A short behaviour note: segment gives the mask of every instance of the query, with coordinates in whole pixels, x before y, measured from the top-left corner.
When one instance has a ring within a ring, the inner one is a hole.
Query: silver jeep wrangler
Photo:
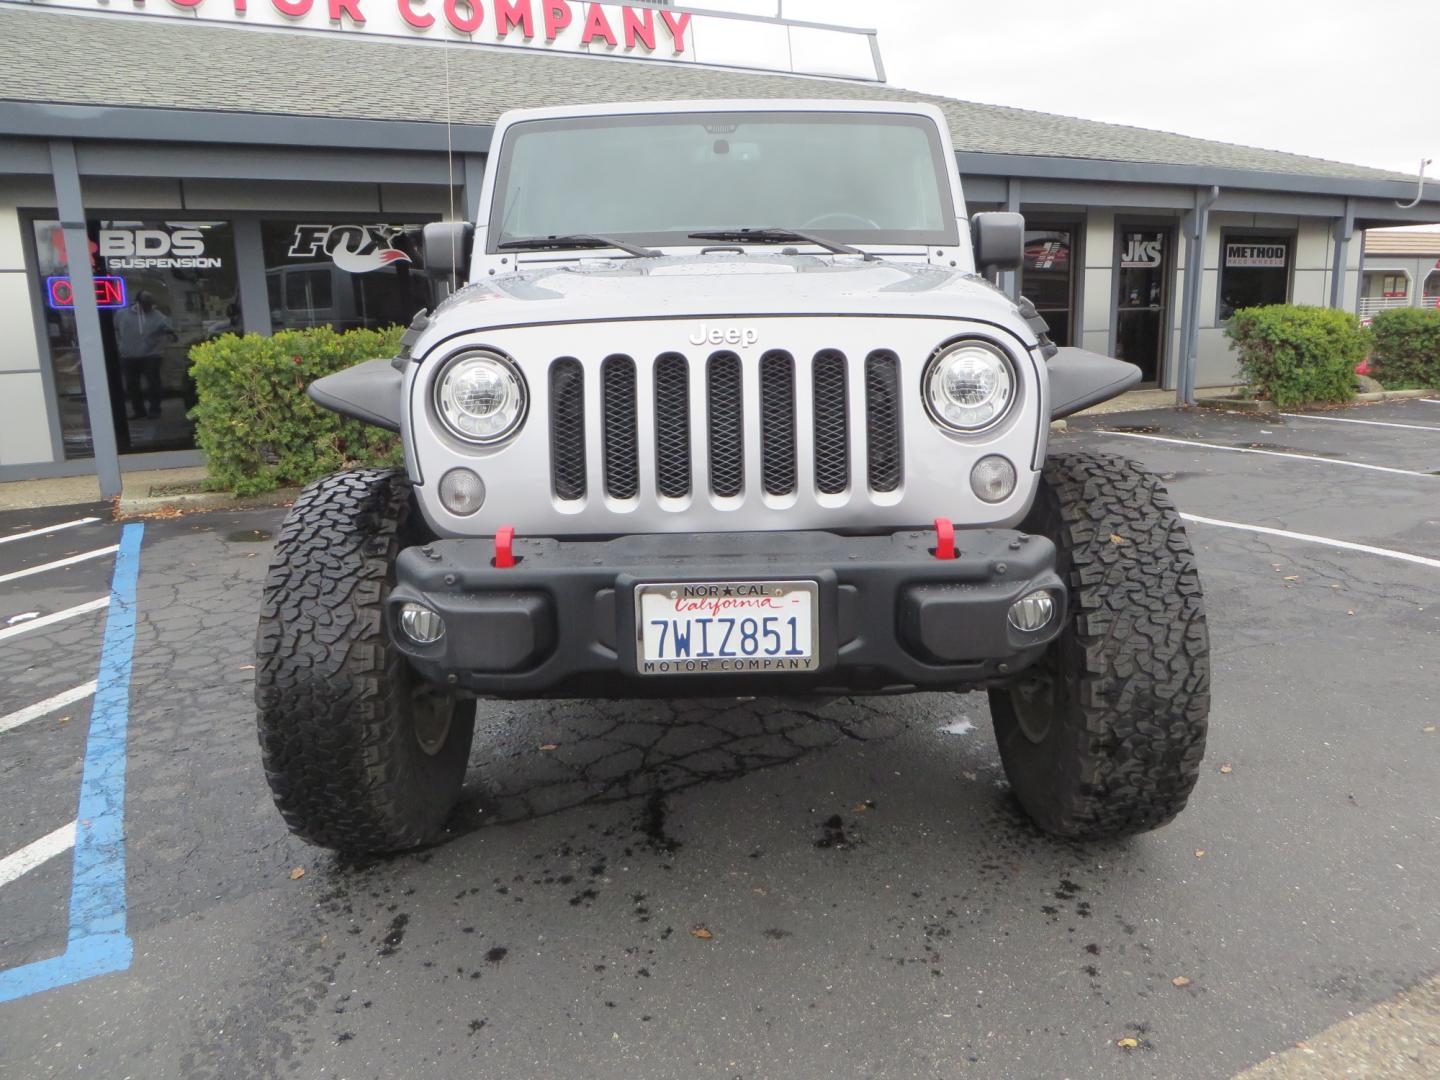
[[[470,750],[477,698],[798,695],[987,690],[1005,770],[1020,804],[1043,829],[1072,838],[1125,835],[1157,827],[1181,811],[1198,775],[1209,708],[1208,643],[1200,583],[1182,522],[1159,481],[1117,456],[1047,449],[1051,420],[1119,394],[1139,378],[1133,365],[1051,343],[1032,305],[1013,302],[984,277],[1020,266],[1025,228],[1019,214],[967,212],[945,121],[931,106],[869,102],[720,101],[514,111],[499,120],[477,222],[425,227],[426,269],[462,287],[410,325],[401,352],[316,381],[308,392],[321,406],[400,433],[406,468],[349,470],[309,486],[286,518],[266,584],[258,635],[257,698],[263,759],[280,812],[298,835],[352,853],[403,849],[436,839],[458,797]]]

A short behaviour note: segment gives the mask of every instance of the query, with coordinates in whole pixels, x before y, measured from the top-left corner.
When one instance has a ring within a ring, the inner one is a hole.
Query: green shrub
[[[328,326],[311,329],[283,331],[270,336],[228,334],[195,346],[190,354],[199,402],[189,415],[196,423],[196,441],[207,457],[211,486],[247,495],[303,483],[356,464],[399,464],[403,458],[397,435],[318,408],[305,393],[305,387],[318,378],[367,359],[395,355],[402,329],[335,331]]]
[[[1440,388],[1440,309],[1395,308],[1376,314],[1371,325],[1373,344],[1371,363],[1373,375],[1388,389],[1409,388]]]
[[[1354,398],[1355,368],[1367,355],[1368,336],[1355,315],[1333,309],[1295,305],[1278,305],[1237,310],[1225,329],[1237,352],[1242,377],[1257,397],[1269,399],[1284,408],[1310,402],[1344,402]]]

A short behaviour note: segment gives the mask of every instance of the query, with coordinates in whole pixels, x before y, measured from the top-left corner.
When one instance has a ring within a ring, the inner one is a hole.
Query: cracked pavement
[[[1435,785],[1440,747],[1440,570],[1198,523],[1190,526],[1207,592],[1215,668],[1210,748],[1191,807],[1170,827],[1125,843],[1076,845],[1044,837],[1009,800],[981,694],[817,700],[482,703],[465,797],[445,845],[357,866],[290,838],[270,803],[255,745],[250,664],[260,585],[280,510],[148,521],[141,555],[125,814],[129,931],[136,948],[130,969],[0,1005],[0,1073],[7,1076],[294,1077],[1228,1077],[1440,971]],[[1151,442],[1100,429],[1271,448],[1430,473],[1440,470],[1440,433],[1197,412],[1113,415],[1075,420],[1060,440],[1135,456],[1164,477],[1182,511],[1440,557],[1440,476],[1393,474]],[[74,817],[89,701],[0,735],[0,856]],[[1,642],[0,716],[95,676],[103,616],[99,612]],[[59,857],[0,889],[0,969],[55,954],[64,944],[70,861]],[[58,610],[106,594],[112,563],[105,558],[11,582],[0,594],[0,617]],[[104,524],[0,548],[0,573],[116,541],[119,526]],[[1405,401],[1338,415],[1440,426],[1440,407]],[[2,516],[0,535],[61,517],[37,510]]]

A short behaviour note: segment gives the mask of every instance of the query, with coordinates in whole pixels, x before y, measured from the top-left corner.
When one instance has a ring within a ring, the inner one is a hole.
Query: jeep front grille
[[[898,489],[903,479],[903,455],[900,404],[899,361],[894,352],[879,349],[867,356],[865,368],[868,475],[870,489],[879,492],[892,492]]]
[[[794,375],[794,362],[790,354],[782,351],[772,351],[764,354],[760,361],[760,405],[762,480],[765,492],[773,496],[789,495],[797,489],[797,452]]]
[[[584,413],[584,371],[579,361],[572,358],[563,358],[554,362],[550,372],[550,442],[552,458],[552,485],[555,496],[563,500],[581,500],[587,494]]]
[[[601,366],[602,428],[604,455],[604,482],[606,492],[615,499],[626,500],[636,498],[639,492],[639,449],[635,363],[629,356],[609,356]]]
[[[747,359],[727,350],[696,357],[668,351],[649,361],[617,353],[604,358],[593,387],[580,362],[570,356],[552,361],[548,377],[552,488],[558,500],[577,503],[587,497],[587,452],[599,452],[604,495],[623,503],[641,498],[648,463],[653,462],[653,492],[668,501],[702,497],[722,504],[753,491],[775,501],[796,497],[807,482],[817,496],[842,496],[853,488],[880,494],[896,493],[904,483],[900,361],[892,350],[875,350],[863,359],[859,373],[851,368],[857,362],[837,349],[826,349],[806,358],[778,349]],[[863,432],[865,452],[858,476],[851,463],[855,431]],[[587,436],[586,416],[598,418],[599,432]],[[851,378],[861,378],[853,394]]]

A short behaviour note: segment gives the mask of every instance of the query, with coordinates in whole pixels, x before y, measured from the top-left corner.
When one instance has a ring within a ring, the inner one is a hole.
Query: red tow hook
[[[955,545],[955,531],[952,521],[947,518],[936,518],[934,522],[937,538],[937,542],[933,552],[936,558],[942,560],[954,560],[957,556]]]
[[[504,569],[513,568],[516,564],[514,549],[515,528],[510,526],[502,526],[497,532],[494,539],[495,551],[493,563],[494,567]]]

